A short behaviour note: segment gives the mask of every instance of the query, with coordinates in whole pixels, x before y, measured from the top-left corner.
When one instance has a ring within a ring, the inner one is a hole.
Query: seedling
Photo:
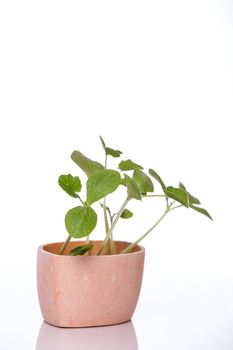
[[[87,244],[72,249],[69,254],[73,256],[87,254],[94,247],[89,241],[90,234],[94,231],[98,218],[96,211],[92,207],[94,203],[99,202],[102,209],[102,213],[105,225],[105,236],[96,254],[100,255],[105,247],[108,247],[108,254],[115,254],[113,232],[119,219],[130,219],[134,214],[126,207],[131,200],[138,200],[142,201],[149,197],[161,197],[165,202],[165,210],[160,218],[143,234],[138,239],[123,250],[121,254],[130,253],[134,247],[146,237],[164,218],[170,212],[181,207],[185,207],[196,211],[206,216],[212,220],[211,216],[204,208],[200,207],[200,200],[190,194],[183,184],[179,182],[179,187],[167,186],[155,170],[149,168],[149,174],[145,174],[143,167],[130,159],[121,161],[117,170],[107,168],[108,157],[118,158],[122,155],[121,151],[107,147],[103,139],[100,137],[105,155],[104,165],[96,161],[91,160],[78,151],[74,151],[71,156],[72,160],[84,171],[87,176],[86,187],[86,199],[82,198],[81,194],[82,186],[80,178],[69,174],[60,176],[58,182],[60,186],[67,194],[80,202],[79,205],[71,209],[66,213],[65,220],[65,224],[68,234],[68,236],[59,253],[62,255],[72,237],[77,239],[87,237]],[[107,205],[106,200],[107,196],[117,190],[121,186],[125,187],[126,195],[123,203],[117,213],[112,213],[109,204]],[[152,179],[158,182],[161,189],[161,193],[154,192],[154,187]]]

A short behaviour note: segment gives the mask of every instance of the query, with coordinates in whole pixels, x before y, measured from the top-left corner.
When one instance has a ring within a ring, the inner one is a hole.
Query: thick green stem
[[[107,216],[106,203],[106,198],[104,198],[103,205],[104,219],[105,225],[106,237],[107,235],[107,234],[109,230],[109,225]],[[113,237],[110,237],[110,239],[108,241],[109,255],[114,254],[114,247],[112,239],[111,238]]]
[[[105,225],[106,235],[109,230],[109,225],[107,216],[106,203],[106,198],[105,197],[103,203],[103,207],[104,219]]]
[[[63,255],[64,252],[70,241],[72,237],[69,235],[66,240],[63,244],[59,252],[59,255]]]
[[[106,235],[105,239],[100,246],[98,252],[97,250],[97,255],[100,255],[104,247],[108,242],[108,240],[109,240],[118,221],[121,215],[128,203],[130,199],[130,198],[127,197],[117,214],[114,220],[113,221],[111,226],[109,230]]]
[[[150,229],[137,240],[133,243],[131,244],[120,253],[120,254],[124,254],[128,253],[142,240],[159,224],[168,213],[170,210],[170,208],[166,209],[162,216],[161,216],[151,228],[148,228]]]
[[[106,237],[109,230],[109,225],[107,216],[106,201],[106,197],[105,197],[103,202],[103,206],[104,218],[105,225]],[[113,241],[112,237],[112,235],[108,241],[109,255],[114,254],[115,250]],[[105,163],[104,168],[107,169],[107,154],[105,151]]]
[[[105,152],[105,166],[104,166],[106,170],[107,166],[107,154]]]
[[[90,242],[90,235],[86,236],[86,244],[89,244]],[[90,255],[90,251],[89,250],[83,255],[85,255],[89,256]]]

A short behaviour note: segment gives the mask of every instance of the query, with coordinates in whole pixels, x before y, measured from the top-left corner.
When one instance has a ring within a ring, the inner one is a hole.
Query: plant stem
[[[143,195],[141,196],[142,198],[149,197],[161,197],[165,198],[166,202],[166,207],[168,210],[169,206],[168,198],[170,198],[165,195]]]
[[[162,197],[169,198],[165,195],[143,195],[140,197],[144,198],[151,197]]]
[[[111,221],[112,224],[114,218],[117,214],[118,213],[114,213],[112,216]]]
[[[128,196],[127,197],[117,214],[108,232],[107,232],[105,240],[104,240],[100,246],[98,252],[97,250],[97,255],[100,255],[104,247],[108,241],[111,236],[114,229],[117,223],[117,222],[121,215],[128,203],[130,199]]]
[[[114,216],[111,215],[111,212],[109,207],[106,207],[106,209],[109,215],[109,217],[111,224],[112,224]]]
[[[107,216],[106,203],[106,197],[105,197],[103,202],[103,206],[104,218],[105,225],[106,237],[109,230],[109,225]],[[110,240],[108,240],[109,253],[110,255],[113,254],[113,246],[111,238]]]
[[[171,208],[170,211],[181,207],[184,205],[180,204],[182,205],[178,205],[176,206]]]
[[[109,230],[109,225],[107,216],[106,203],[106,198],[105,196],[103,203],[104,220],[105,223],[106,235]]]
[[[106,170],[107,167],[107,155],[105,151],[105,165],[104,166]]]
[[[150,229],[137,240],[133,243],[131,244],[120,253],[121,254],[125,254],[129,252],[142,240],[159,224],[168,213],[170,211],[170,207],[167,209],[166,209],[162,216],[161,216],[151,228],[148,228]]]
[[[63,255],[64,252],[66,248],[72,237],[69,235],[68,236],[66,240],[63,244],[59,252],[59,255]]]
[[[104,219],[105,225],[106,237],[107,235],[107,234],[109,230],[109,225],[107,216],[106,201],[106,197],[104,197],[103,204]],[[108,239],[108,243],[109,253],[110,255],[114,253],[115,249],[114,248],[114,244],[112,238],[112,236],[111,235],[109,241]],[[105,151],[105,163],[104,167],[106,170],[107,166],[107,154]]]
[[[86,244],[89,244],[90,242],[90,235],[86,236]],[[90,255],[90,251],[89,250],[83,255],[85,255],[89,256]]]
[[[77,195],[77,197],[84,206],[85,204],[84,202],[79,195]]]

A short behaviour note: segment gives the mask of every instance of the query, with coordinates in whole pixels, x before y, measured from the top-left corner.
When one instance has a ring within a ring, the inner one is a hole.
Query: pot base
[[[122,322],[107,324],[85,325],[86,326],[80,325],[66,326],[66,325],[64,326],[63,324],[63,326],[59,324],[54,324],[47,322],[49,321],[44,320],[45,323],[52,326],[60,328],[86,328],[99,327],[103,327],[108,326],[110,327],[115,325],[124,324],[128,322],[131,322],[131,319],[127,320],[126,320]]]

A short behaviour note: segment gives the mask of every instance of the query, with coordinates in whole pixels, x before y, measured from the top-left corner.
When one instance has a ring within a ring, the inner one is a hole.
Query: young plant
[[[100,255],[106,246],[108,249],[108,254],[115,254],[113,232],[119,219],[130,219],[134,214],[126,207],[131,200],[143,200],[149,197],[162,197],[165,201],[165,210],[159,219],[142,235],[120,253],[125,254],[131,252],[134,247],[143,239],[162,221],[165,216],[173,210],[183,207],[189,208],[198,212],[206,216],[212,220],[211,216],[204,208],[200,207],[200,201],[190,193],[181,182],[178,187],[167,186],[155,170],[149,169],[150,178],[144,171],[143,167],[130,159],[121,161],[118,166],[118,170],[108,169],[108,156],[117,158],[123,155],[121,151],[107,147],[103,139],[100,137],[105,156],[104,165],[96,161],[91,160],[78,151],[72,153],[71,158],[87,176],[86,187],[86,199],[82,198],[80,193],[82,188],[81,179],[77,176],[73,176],[70,174],[60,176],[58,180],[59,185],[66,193],[80,202],[79,205],[69,210],[65,216],[65,224],[68,236],[59,253],[62,255],[65,251],[71,238],[87,238],[87,244],[72,249],[69,254],[73,256],[87,254],[94,247],[89,241],[89,237],[96,227],[98,216],[96,212],[92,207],[94,203],[99,202],[102,209],[105,226],[105,236],[96,254]],[[110,207],[106,202],[107,196],[117,190],[121,186],[125,187],[126,193],[125,198],[118,212],[112,214]],[[161,189],[161,193],[154,192],[154,187],[152,179],[157,181],[160,185]]]

